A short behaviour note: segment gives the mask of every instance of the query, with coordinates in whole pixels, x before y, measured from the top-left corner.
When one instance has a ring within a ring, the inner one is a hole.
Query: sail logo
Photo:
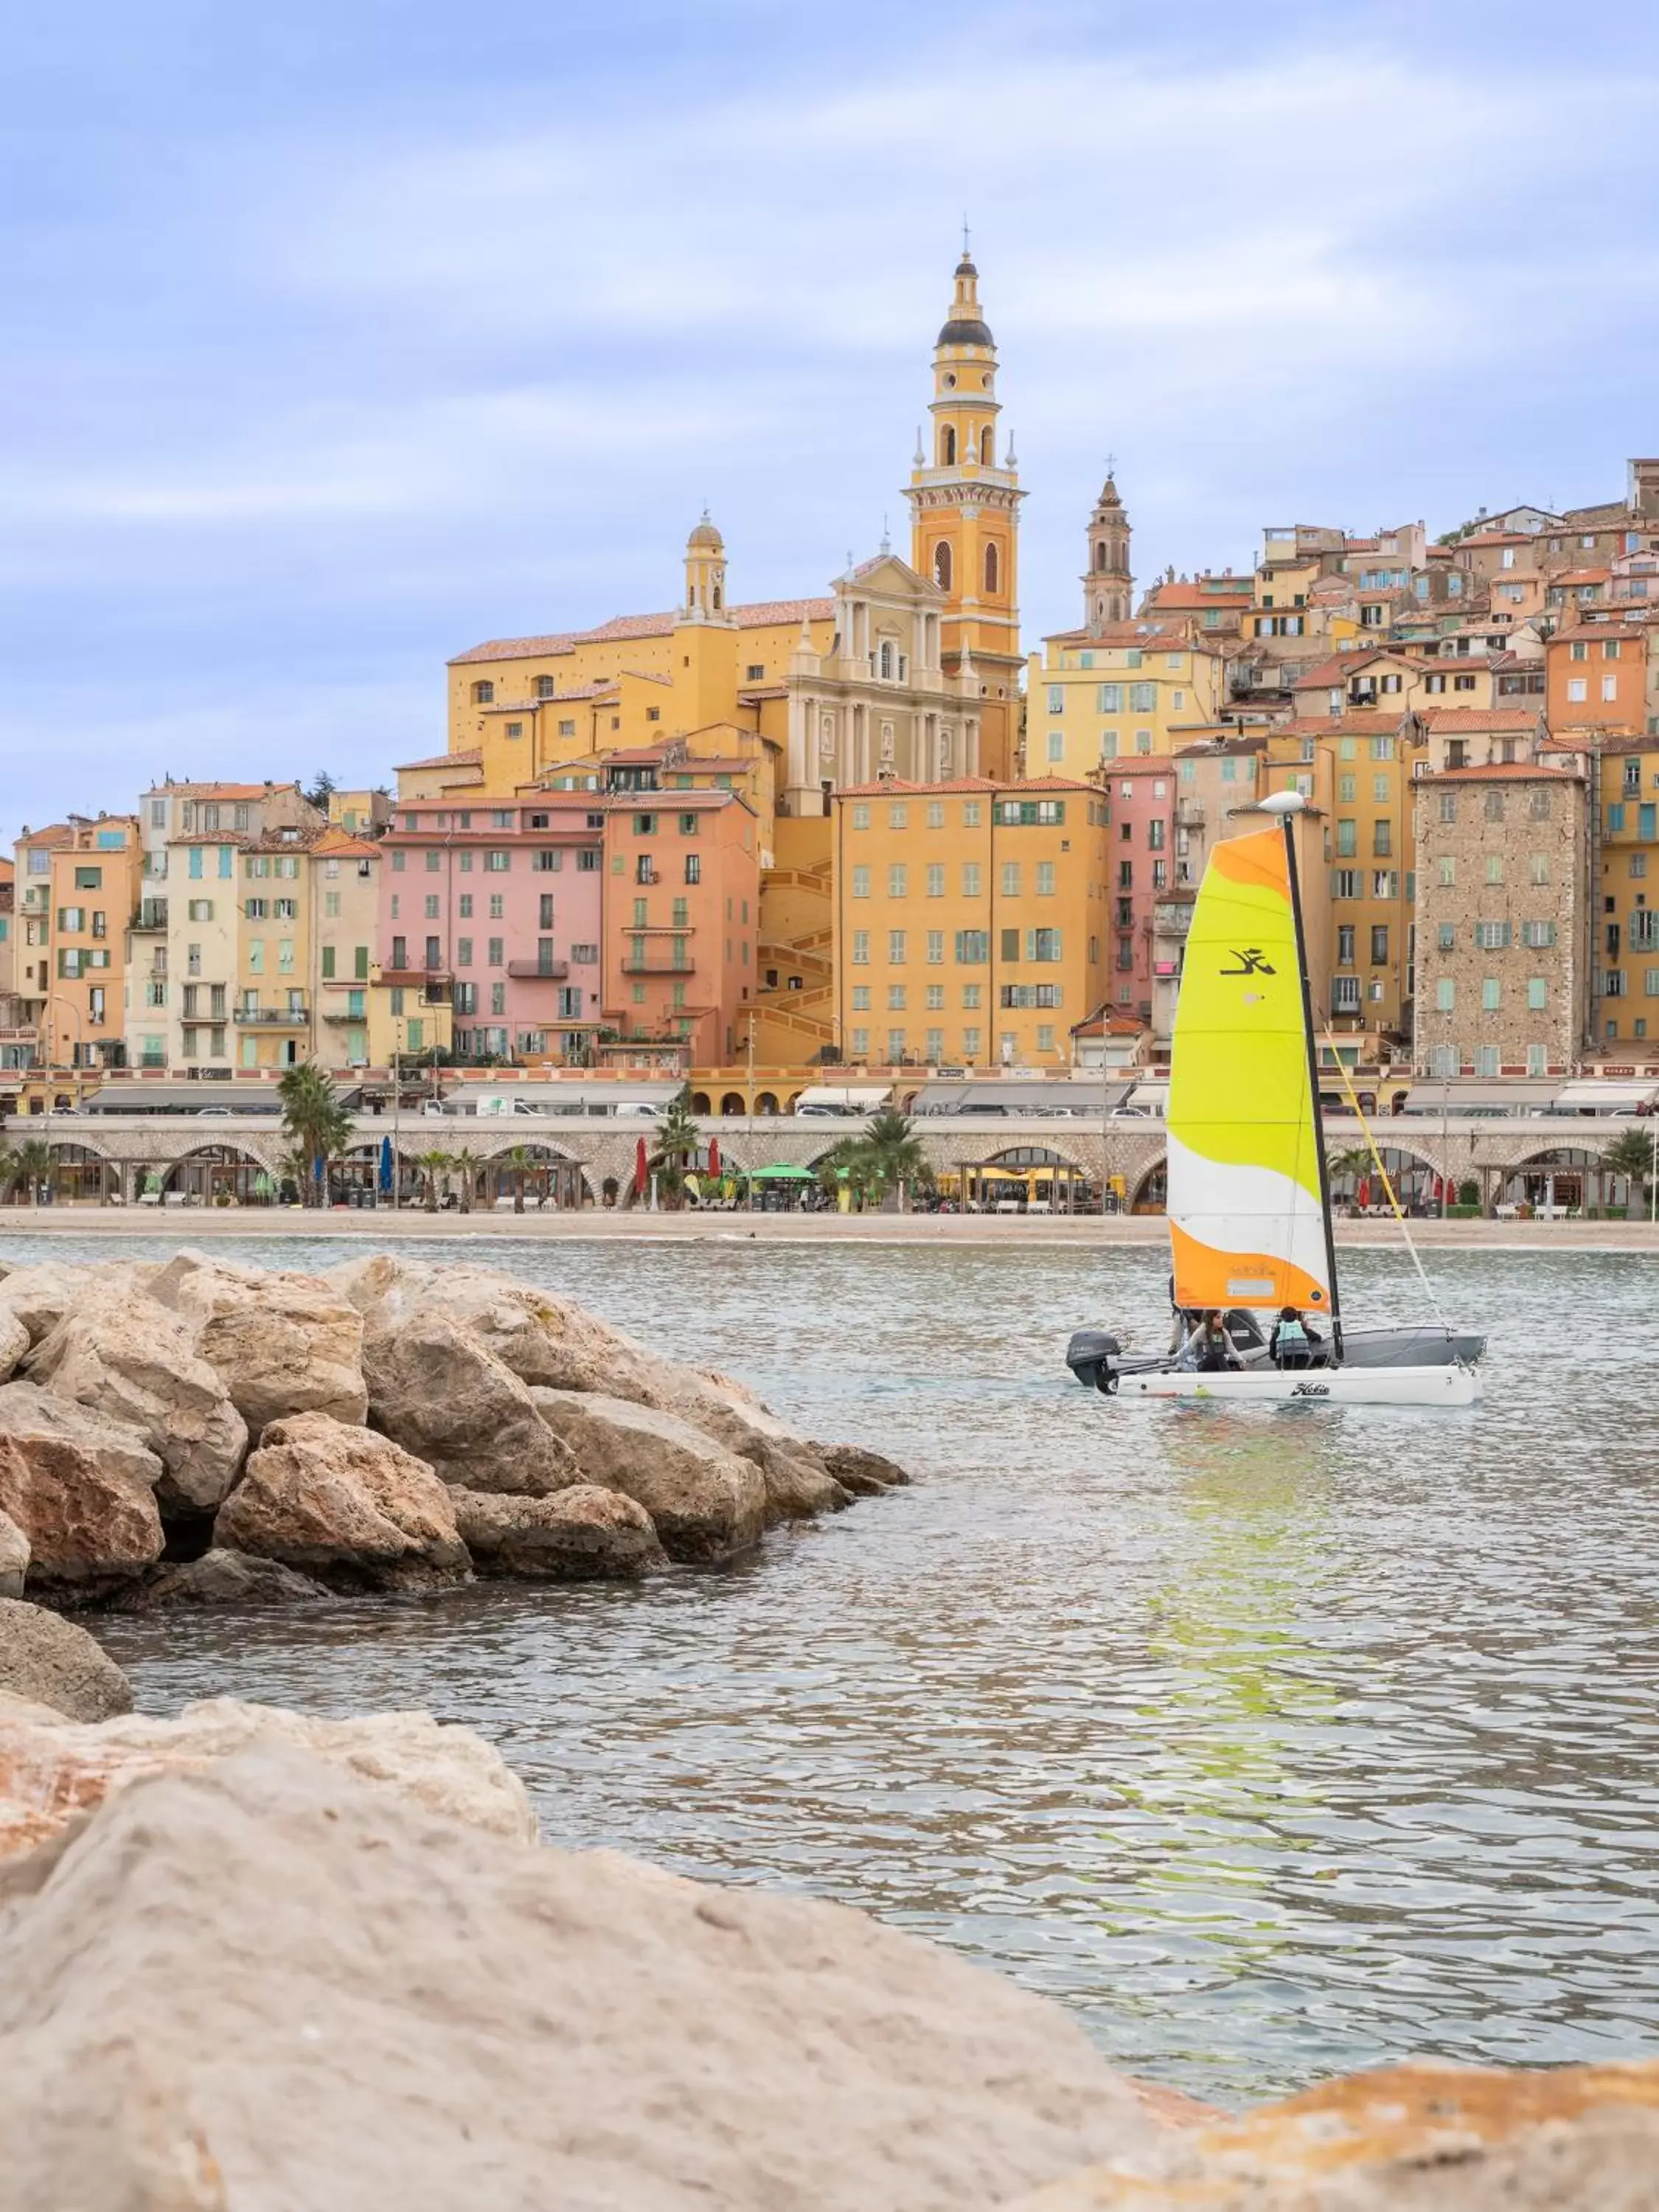
[[[1292,1399],[1328,1399],[1330,1395],[1330,1387],[1328,1383],[1300,1382],[1294,1386],[1291,1394]]]
[[[1276,972],[1273,967],[1266,958],[1261,948],[1233,948],[1231,957],[1241,964],[1232,967],[1223,966],[1218,972],[1224,976],[1239,977],[1257,975],[1273,976]]]

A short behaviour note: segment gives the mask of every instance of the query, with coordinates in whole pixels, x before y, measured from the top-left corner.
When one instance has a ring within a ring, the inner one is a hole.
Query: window
[[[1131,712],[1143,713],[1154,711],[1156,707],[1156,684],[1140,681],[1129,686],[1129,707]]]
[[[856,803],[852,809],[852,828],[856,830],[868,830],[871,823],[871,809],[866,803]]]
[[[943,864],[932,864],[927,866],[926,873],[926,884],[927,896],[931,898],[944,896],[945,892],[945,872]]]
[[[1499,1011],[1501,1005],[1501,990],[1499,980],[1494,977],[1486,977],[1482,982],[1482,1011],[1487,1012],[1494,1012]]]
[[[441,902],[438,895],[429,895],[424,900],[424,913],[427,919],[438,919],[441,912]]]
[[[1389,927],[1385,925],[1373,925],[1370,933],[1370,962],[1373,966],[1385,966],[1389,959]]]
[[[1626,974],[1621,969],[1610,969],[1605,971],[1603,980],[1605,995],[1610,997],[1623,996],[1626,993]]]
[[[1055,865],[1051,860],[1036,863],[1035,870],[1035,894],[1039,896],[1053,896],[1055,891]]]
[[[962,896],[969,898],[978,898],[981,895],[981,865],[976,862],[963,863],[962,872]]]
[[[1582,678],[1569,678],[1566,688],[1566,695],[1569,702],[1574,703],[1583,702],[1587,697],[1587,682]]]
[[[890,898],[901,898],[908,896],[908,866],[902,863],[890,864],[888,873],[888,895]]]
[[[945,988],[942,984],[931,984],[926,987],[926,1005],[928,1011],[942,1011],[945,1004]]]
[[[1455,1000],[1454,980],[1449,977],[1441,977],[1436,981],[1436,1001],[1437,1010],[1443,1012],[1454,1012]]]
[[[1123,687],[1120,683],[1101,683],[1097,688],[1097,712],[1104,714],[1115,714],[1121,711]]]
[[[964,827],[979,827],[981,820],[981,802],[977,799],[963,800],[962,819]]]
[[[1025,957],[1028,961],[1038,963],[1055,963],[1061,959],[1061,933],[1058,928],[1043,927],[1027,930]]]
[[[927,805],[926,819],[927,829],[941,829],[945,823],[945,809],[942,802],[933,800]]]
[[[507,872],[510,869],[510,853],[502,849],[492,849],[486,852],[484,858],[484,869],[486,872]]]
[[[888,933],[888,961],[890,965],[904,964],[907,957],[906,941],[906,933],[902,930],[894,930]]]
[[[1350,966],[1353,964],[1355,956],[1356,930],[1353,925],[1344,924],[1339,927],[1337,961],[1340,966]]]
[[[1359,979],[1353,975],[1338,975],[1333,978],[1333,1006],[1334,1012],[1341,1013],[1359,1012],[1361,1001]]]
[[[907,988],[902,984],[893,984],[889,987],[887,997],[887,1006],[889,1011],[907,1011]]]
[[[1018,897],[1021,894],[1021,864],[1016,860],[1003,863],[1001,873],[1001,896],[1006,898]]]
[[[1049,763],[1063,763],[1065,757],[1065,744],[1063,731],[1055,730],[1048,732],[1047,742],[1047,757]]]
[[[487,680],[481,680],[474,683],[471,688],[472,701],[475,705],[493,705],[495,694],[493,683]]]
[[[931,931],[927,933],[927,945],[926,958],[928,964],[943,964],[945,939],[943,931]]]
[[[853,868],[851,884],[851,895],[855,899],[867,899],[870,895],[870,871],[868,866],[862,866]]]
[[[1339,819],[1337,824],[1336,851],[1340,856],[1352,857],[1357,854],[1357,823],[1352,819]]]
[[[1455,860],[1453,855],[1441,855],[1437,862],[1437,883],[1442,889],[1453,888],[1455,883]]]
[[[957,932],[955,937],[955,958],[957,964],[986,964],[989,959],[989,931],[975,929]]]
[[[1486,856],[1485,866],[1485,880],[1488,885],[1500,885],[1504,879],[1504,863],[1503,855],[1499,854],[1490,854]]]
[[[962,1007],[964,1012],[975,1012],[981,1010],[982,987],[977,983],[965,984],[962,987],[961,998]]]
[[[871,989],[867,984],[852,986],[851,1002],[854,1012],[869,1012],[871,1003]]]
[[[1339,776],[1337,795],[1339,803],[1353,803],[1356,798],[1356,777],[1352,774],[1346,774]]]
[[[1337,899],[1357,899],[1361,896],[1361,872],[1351,869],[1337,869],[1333,871],[1332,896]]]
[[[1529,1011],[1538,1011],[1546,1009],[1547,1005],[1547,986],[1546,979],[1540,977],[1528,978],[1527,988],[1527,1002]]]
[[[1523,945],[1532,949],[1550,949],[1556,944],[1556,925],[1553,920],[1522,921],[1521,927],[1521,940]]]
[[[962,1033],[963,1040],[963,1053],[964,1060],[972,1062],[979,1057],[981,1050],[981,1032],[978,1026],[964,1026]]]
[[[1063,715],[1065,704],[1064,688],[1059,684],[1051,684],[1048,686],[1047,702],[1048,713],[1051,715]]]
[[[869,933],[866,931],[856,931],[852,933],[851,963],[855,965],[869,965]]]
[[[466,936],[457,939],[456,951],[457,966],[468,968],[473,964],[474,942],[471,937]]]

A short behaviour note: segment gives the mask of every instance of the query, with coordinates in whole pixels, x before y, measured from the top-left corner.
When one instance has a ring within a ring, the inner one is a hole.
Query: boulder
[[[195,1774],[260,1744],[286,1746],[456,1822],[519,1844],[535,1841],[538,1826],[524,1785],[490,1746],[468,1729],[439,1723],[425,1712],[404,1711],[333,1720],[225,1698],[191,1703],[173,1719],[133,1713],[93,1726],[78,1725],[0,1696],[0,1860],[61,1834],[72,1819],[134,1782],[165,1773]],[[259,1899],[251,1893],[242,1903],[253,1916],[248,1933],[257,1947]]]
[[[217,1546],[193,1560],[163,1563],[115,1600],[115,1610],[147,1612],[177,1606],[260,1605],[326,1602],[331,1593],[319,1583],[271,1559],[254,1557]]]
[[[363,1363],[374,1425],[433,1468],[444,1480],[464,1487],[503,1494],[547,1495],[581,1480],[574,1456],[539,1418],[527,1387],[484,1346],[453,1322],[438,1315],[384,1322],[371,1318],[364,1338]]]
[[[132,1689],[122,1670],[82,1627],[55,1613],[33,1604],[0,1597],[0,1691],[49,1707],[76,1722],[100,1721],[132,1710]]]
[[[30,1347],[31,1340],[27,1328],[17,1313],[0,1304],[0,1383],[9,1378]]]
[[[1416,2062],[1345,2077],[1243,2115],[1169,2135],[1150,2166],[1118,2158],[1020,2199],[1012,2212],[1635,2212],[1653,2203],[1659,2163],[1659,2063],[1509,2070]]]
[[[362,1317],[358,1310],[318,1278],[287,1272],[255,1273],[228,1267],[193,1251],[178,1254],[149,1283],[149,1297],[197,1326],[196,1350],[218,1373],[233,1403],[255,1436],[273,1420],[311,1410],[361,1426],[367,1416],[367,1391],[362,1371]]]
[[[16,1598],[21,1595],[30,1556],[28,1539],[21,1528],[6,1514],[0,1512],[0,1598]]]
[[[85,1297],[99,1280],[101,1271],[60,1262],[45,1262],[10,1271],[0,1283],[0,1306],[25,1328],[30,1344],[39,1343],[82,1297]]]
[[[163,1551],[163,1532],[154,1490],[162,1475],[161,1462],[133,1432],[88,1407],[58,1398],[26,1381],[0,1385],[0,1510],[21,1530],[29,1545],[28,1589],[68,1596],[98,1597],[142,1573]]]
[[[210,1510],[218,1504],[234,1481],[247,1448],[247,1431],[216,1370],[195,1352],[191,1329],[180,1317],[148,1299],[104,1288],[83,1297],[47,1334],[25,1363],[29,1377],[59,1398],[94,1407],[136,1431],[161,1459],[164,1470],[157,1492],[164,1510]]]
[[[636,1403],[594,1394],[537,1389],[532,1395],[541,1418],[571,1449],[583,1480],[632,1498],[649,1516],[670,1559],[704,1565],[720,1562],[753,1547],[767,1523],[767,1490],[759,1469],[688,1423]]]
[[[634,1579],[665,1567],[668,1562],[648,1514],[629,1496],[586,1483],[580,1483],[545,1498],[507,1497],[459,1489],[453,1492],[457,1525],[479,1573],[569,1580]]]
[[[326,2207],[330,2212],[454,2212],[454,2207],[559,2206],[621,2212],[983,2212],[1085,2162],[1153,2154],[1157,2129],[1064,2010],[914,1938],[822,1901],[695,1884],[613,1855],[510,1848],[295,1752],[261,1747],[195,1775],[162,1774],[112,1796],[73,1838],[14,1867],[0,1943],[0,2138],[19,2146],[7,2175],[8,2212],[136,2206]]]
[[[471,1568],[447,1489],[430,1468],[389,1438],[313,1412],[270,1425],[249,1460],[241,1480],[220,1509],[215,1521],[215,1543],[236,1552],[280,1562],[337,1588],[407,1589],[440,1586],[467,1579]]]
[[[830,1474],[844,1488],[856,1496],[878,1496],[890,1488],[908,1485],[910,1479],[905,1469],[880,1454],[860,1445],[840,1443],[817,1447]]]

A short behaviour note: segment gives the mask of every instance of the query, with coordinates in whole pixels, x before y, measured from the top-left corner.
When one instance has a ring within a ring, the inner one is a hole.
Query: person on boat
[[[1220,1311],[1211,1309],[1201,1315],[1182,1353],[1182,1365],[1202,1372],[1217,1372],[1241,1367],[1243,1364],[1228,1337]]]
[[[1294,1305],[1287,1304],[1282,1308],[1269,1340],[1269,1354],[1274,1364],[1282,1370],[1307,1368],[1320,1363],[1325,1349],[1325,1340],[1317,1334]]]

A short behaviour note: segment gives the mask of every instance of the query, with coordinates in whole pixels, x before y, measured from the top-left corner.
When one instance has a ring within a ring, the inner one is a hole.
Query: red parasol
[[[708,1149],[708,1175],[712,1177],[718,1177],[720,1172],[720,1161],[718,1140],[711,1138]]]
[[[1362,1210],[1368,1208],[1370,1204],[1370,1188],[1369,1178],[1362,1178],[1358,1182],[1356,1193],[1356,1202]]]
[[[635,1176],[635,1195],[641,1198],[646,1193],[648,1184],[648,1164],[645,1138],[641,1136],[637,1139]]]

